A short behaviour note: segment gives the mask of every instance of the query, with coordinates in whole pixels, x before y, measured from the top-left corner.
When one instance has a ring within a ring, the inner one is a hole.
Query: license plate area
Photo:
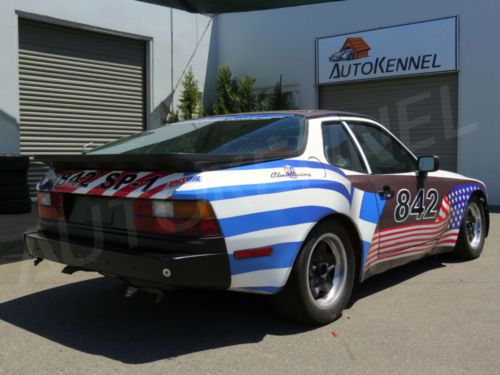
[[[71,200],[69,213],[67,219],[69,223],[81,224],[95,227],[121,229],[135,230],[133,202],[131,199],[102,197],[82,196],[73,196]]]

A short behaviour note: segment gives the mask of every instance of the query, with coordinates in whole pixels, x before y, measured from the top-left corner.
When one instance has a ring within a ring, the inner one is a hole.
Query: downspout
[[[173,8],[170,8],[170,29],[171,57],[171,67],[170,71],[171,75],[171,112],[175,111],[174,110],[174,53],[174,46],[173,41],[174,43],[173,28]]]

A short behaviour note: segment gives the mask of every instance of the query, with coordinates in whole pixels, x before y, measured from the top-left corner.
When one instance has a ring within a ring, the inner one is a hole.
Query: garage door
[[[76,154],[82,151],[83,146],[91,142],[94,147],[137,132],[144,128],[144,118],[145,46],[143,41],[20,19],[19,26],[20,129],[21,153],[26,155],[55,154]],[[29,173],[29,182],[32,189],[46,170],[43,165],[32,163]]]
[[[320,108],[350,111],[364,114],[373,117],[391,129],[416,155],[439,155],[441,159],[441,168],[456,171],[457,165],[457,134],[458,82],[456,74],[423,77],[416,77],[401,79],[372,81],[360,83],[320,87]]]

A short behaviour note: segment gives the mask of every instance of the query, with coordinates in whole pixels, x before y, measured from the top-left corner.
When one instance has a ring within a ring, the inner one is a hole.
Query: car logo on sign
[[[329,61],[333,62],[340,61],[353,60],[368,57],[368,51],[371,49],[364,39],[360,37],[348,37],[339,51],[333,54],[329,57]]]

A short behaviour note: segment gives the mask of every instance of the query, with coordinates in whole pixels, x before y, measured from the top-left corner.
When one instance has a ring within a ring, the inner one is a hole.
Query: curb
[[[0,264],[6,263],[10,263],[11,261],[22,260],[27,254],[25,250],[23,240],[16,240],[14,241],[10,241],[0,242]]]
[[[19,239],[0,242],[0,255],[4,254],[5,253],[11,253],[13,249],[14,250],[19,251],[19,250],[23,250],[24,252],[24,242],[22,238]]]
[[[15,247],[24,247],[24,243],[23,239],[20,239],[16,240],[6,241],[0,242],[0,251],[1,253],[3,249],[9,249]]]
[[[489,208],[490,213],[500,213],[500,206],[496,205],[491,206],[487,207]]]

